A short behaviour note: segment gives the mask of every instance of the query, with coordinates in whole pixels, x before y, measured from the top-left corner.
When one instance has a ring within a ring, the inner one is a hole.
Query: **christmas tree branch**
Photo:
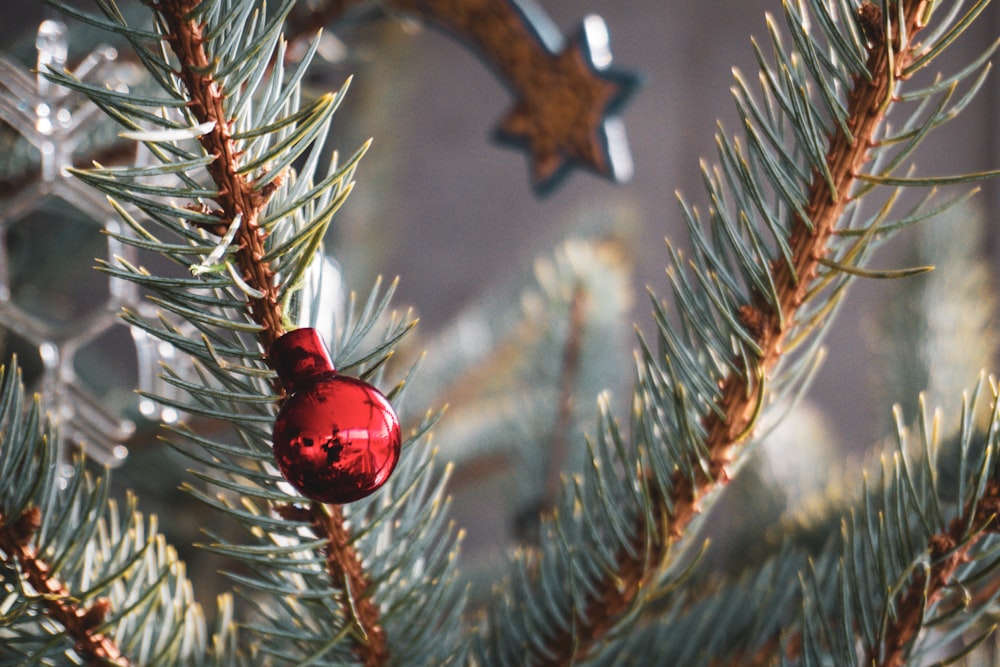
[[[243,281],[261,296],[248,296],[248,314],[262,327],[257,335],[263,349],[267,350],[285,331],[282,319],[281,286],[274,278],[275,274],[266,258],[264,243],[267,233],[258,222],[271,194],[279,185],[272,179],[261,189],[240,171],[240,156],[233,139],[223,103],[224,96],[210,74],[211,60],[204,47],[205,39],[203,27],[189,16],[200,5],[200,0],[162,0],[158,6],[168,29],[165,37],[180,62],[179,74],[190,94],[189,108],[199,123],[211,125],[211,130],[199,138],[206,152],[216,158],[206,168],[219,190],[215,200],[222,208],[220,227],[214,231],[221,234],[233,220],[240,220],[235,239],[235,261],[241,272]],[[323,506],[314,501],[310,503],[309,518],[315,534],[326,540],[327,563],[332,585],[342,589],[341,601],[346,617],[354,620],[360,632],[355,634],[354,651],[361,662],[368,667],[385,664],[388,658],[384,630],[380,627],[378,607],[372,600],[369,583],[340,508]]]
[[[107,635],[96,631],[104,622],[110,603],[106,598],[98,598],[88,606],[81,603],[52,572],[50,567],[34,550],[32,543],[41,524],[41,510],[33,505],[10,522],[0,513],[0,556],[6,562],[16,561],[17,566],[44,606],[49,616],[63,627],[73,642],[75,650],[86,660],[88,665],[111,665],[126,667],[131,664],[123,655],[117,644]]]
[[[735,449],[751,435],[761,387],[747,384],[748,378],[760,383],[783,357],[787,333],[799,325],[799,310],[815,285],[819,269],[828,253],[828,241],[842,219],[860,170],[869,159],[869,149],[877,143],[877,133],[892,98],[893,88],[912,59],[911,49],[915,35],[922,26],[920,22],[925,3],[921,0],[905,2],[905,28],[895,30],[892,46],[881,35],[869,42],[868,79],[857,75],[848,96],[846,121],[829,139],[825,174],[814,170],[804,214],[794,216],[790,241],[791,262],[777,261],[770,266],[775,292],[780,298],[776,306],[758,300],[741,308],[739,315],[747,329],[754,335],[760,350],[756,373],[731,373],[723,383],[720,410],[709,413],[704,423],[711,467],[695,488],[680,477],[676,484],[675,508],[670,520],[670,535],[679,538],[699,509],[697,500],[715,485],[726,481],[726,469],[733,461]],[[875,10],[875,4],[867,3],[861,7],[863,12]]]
[[[312,502],[308,510],[288,505],[277,508],[277,512],[286,519],[309,522],[315,534],[328,540],[325,547],[327,570],[331,581],[341,589],[340,598],[348,618],[352,619],[362,639],[354,646],[354,653],[366,667],[388,664],[389,655],[385,633],[379,622],[379,612],[371,597],[371,584],[357,553],[352,544],[341,506]]]
[[[165,38],[180,61],[179,75],[190,95],[189,108],[200,123],[211,124],[211,129],[199,138],[207,153],[216,157],[206,168],[218,188],[215,200],[221,207],[219,228],[212,230],[221,235],[233,220],[240,220],[234,245],[237,249],[236,258],[244,281],[262,295],[249,297],[248,312],[262,328],[258,336],[265,351],[284,331],[278,286],[269,262],[263,261],[265,255],[264,238],[268,235],[258,224],[260,216],[277,185],[272,181],[262,188],[258,188],[240,170],[239,156],[223,104],[224,96],[211,75],[211,60],[204,47],[205,37],[202,25],[187,16],[200,5],[200,0],[163,0],[159,5],[169,31]]]
[[[343,604],[351,613],[351,617],[361,633],[361,640],[355,645],[355,654],[366,667],[388,664],[389,654],[384,630],[380,625],[378,608],[372,598],[369,578],[363,568],[359,555],[351,545],[351,538],[341,507],[336,505],[328,506],[313,502],[311,506],[312,524],[316,532],[328,540],[326,548],[328,569],[332,581],[341,582]]]
[[[652,664],[759,665],[786,664],[804,665],[847,664],[883,665],[926,664],[928,655],[946,664],[976,641],[960,646],[944,639],[991,626],[997,589],[997,511],[1000,506],[997,461],[1000,438],[997,385],[983,376],[971,393],[965,391],[958,429],[944,436],[941,425],[956,423],[939,410],[930,417],[921,398],[915,423],[907,421],[896,408],[896,445],[861,473],[864,488],[818,527],[816,539],[803,540],[785,533],[777,551],[765,559],[748,558],[747,570],[735,577],[717,572],[709,579],[695,574],[678,594],[666,597],[623,644]],[[988,386],[990,406],[982,399]]]
[[[977,546],[987,536],[1000,532],[1000,481],[989,479],[981,496],[967,505],[962,515],[953,519],[946,530],[932,536],[927,543],[928,562],[914,572],[908,585],[899,596],[892,615],[882,634],[873,645],[866,647],[865,664],[881,667],[902,667],[908,663],[913,643],[924,626],[928,614],[957,584],[964,588],[958,574],[960,568],[970,562]]]
[[[675,472],[666,494],[649,513],[641,515],[630,544],[619,552],[612,572],[599,582],[586,607],[573,612],[573,620],[551,636],[546,643],[548,658],[539,664],[563,664],[593,654],[619,619],[651,584],[676,543],[687,534],[690,524],[700,512],[700,499],[728,479],[727,469],[733,462],[739,446],[751,436],[763,400],[766,378],[785,356],[789,332],[802,333],[801,308],[812,295],[829,250],[828,242],[843,218],[862,167],[869,161],[871,148],[877,145],[878,133],[898,81],[903,80],[914,57],[915,36],[923,26],[926,3],[920,0],[902,2],[902,24],[893,17],[888,32],[874,29],[885,22],[873,3],[864,3],[858,18],[868,39],[867,76],[855,73],[847,98],[845,117],[828,137],[826,153],[820,168],[813,168],[804,206],[792,216],[787,257],[770,261],[769,268],[772,296],[754,292],[752,300],[739,308],[737,316],[744,330],[752,337],[757,352],[755,360],[740,356],[729,361],[730,373],[720,380],[716,406],[706,411],[701,424],[705,454]]]
[[[261,620],[249,630],[266,651],[308,662],[322,655],[324,659],[374,665],[422,654],[438,654],[442,665],[460,655],[431,635],[414,635],[404,612],[445,614],[449,626],[435,625],[443,634],[460,632],[459,616],[449,610],[455,596],[436,592],[455,564],[450,552],[435,547],[434,555],[414,561],[408,548],[398,549],[383,536],[411,530],[427,542],[444,536],[442,486],[424,493],[431,468],[425,458],[409,451],[431,425],[428,419],[410,433],[394,476],[400,485],[345,509],[305,501],[276,470],[270,435],[279,399],[268,351],[290,321],[310,320],[309,286],[322,259],[321,246],[330,221],[353,188],[353,175],[367,144],[343,163],[323,150],[332,117],[348,86],[303,105],[300,84],[320,43],[315,39],[299,60],[289,66],[281,28],[294,2],[287,0],[271,12],[255,0],[166,0],[154,4],[156,33],[130,27],[111,2],[100,5],[109,21],[85,17],[125,37],[161,89],[149,97],[127,98],[56,72],[51,78],[88,96],[128,130],[124,136],[144,143],[155,158],[152,165],[74,170],[73,175],[107,194],[129,231],[115,238],[172,260],[189,276],[157,275],[122,258],[102,265],[103,271],[147,287],[160,311],[148,318],[127,310],[125,320],[189,355],[192,371],[164,368],[163,380],[186,394],[181,400],[156,395],[155,399],[185,412],[231,423],[240,444],[200,436],[187,427],[173,429],[170,444],[197,464],[194,474],[221,491],[217,497],[187,486],[190,493],[242,526],[252,545],[234,543],[217,532],[203,548],[245,565],[247,570],[225,572],[228,577],[265,595],[251,601]],[[391,292],[380,296],[377,286],[359,313],[352,307],[332,343],[340,370],[356,368],[358,376],[372,378],[412,323],[408,317],[384,316]],[[411,568],[404,585],[387,575]],[[317,173],[323,158],[331,159],[324,176]],[[379,321],[387,324],[381,338],[374,330]]]
[[[0,372],[0,590],[4,590],[0,614],[0,662],[7,664],[67,664],[108,665],[195,664],[195,657],[211,656],[226,663],[225,645],[231,645],[236,629],[224,621],[230,611],[229,596],[219,597],[220,631],[210,631],[177,555],[157,531],[157,520],[138,511],[135,497],[130,495],[122,510],[111,496],[110,477],[92,477],[85,469],[85,458],[77,456],[72,470],[60,463],[58,442],[49,422],[42,419],[38,397],[27,406],[16,360]]]

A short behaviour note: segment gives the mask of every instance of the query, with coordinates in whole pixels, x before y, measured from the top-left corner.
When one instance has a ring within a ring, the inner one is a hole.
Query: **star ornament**
[[[391,8],[440,28],[473,49],[489,65],[515,98],[513,108],[502,118],[493,138],[528,152],[534,189],[539,196],[551,192],[573,167],[583,168],[618,182],[627,180],[632,174],[632,162],[622,123],[617,115],[639,83],[637,74],[612,69],[608,30],[604,20],[594,15],[586,17],[576,35],[567,41],[549,17],[531,0],[384,0]]]
[[[560,52],[551,51],[541,36],[532,46],[533,53],[522,56],[523,66],[507,80],[517,97],[513,107],[501,121],[494,136],[502,143],[524,149],[529,154],[533,187],[539,195],[551,192],[573,168],[584,168],[616,182],[624,182],[632,176],[632,161],[623,124],[617,115],[639,85],[639,78],[635,73],[612,69],[607,26],[599,16],[587,16],[577,33]]]

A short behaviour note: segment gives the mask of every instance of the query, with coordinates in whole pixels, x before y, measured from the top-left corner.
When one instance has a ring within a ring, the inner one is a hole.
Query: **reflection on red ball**
[[[333,370],[312,375],[304,382],[298,383],[278,413],[273,432],[274,457],[281,471],[290,484],[307,497],[325,503],[346,503],[366,497],[377,489],[388,479],[399,458],[401,438],[398,419],[390,403],[377,389],[358,379],[339,375]]]

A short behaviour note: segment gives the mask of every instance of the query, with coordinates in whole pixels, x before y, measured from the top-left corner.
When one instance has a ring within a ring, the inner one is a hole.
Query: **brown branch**
[[[1000,482],[989,480],[982,498],[978,499],[970,537],[965,530],[969,512],[952,520],[947,531],[932,536],[928,543],[930,566],[925,570],[918,570],[912,577],[909,585],[899,598],[895,607],[896,611],[882,636],[877,638],[873,646],[867,647],[865,664],[875,667],[902,667],[907,663],[908,649],[923,627],[925,614],[947,595],[957,569],[969,560],[970,552],[986,535],[999,532],[998,515],[1000,508]]]
[[[387,663],[389,656],[384,629],[379,624],[379,611],[371,596],[370,582],[356,551],[350,543],[350,537],[340,505],[325,506],[314,502],[311,507],[312,524],[318,534],[327,536],[329,540],[326,547],[327,567],[331,580],[341,583],[343,590],[341,597],[342,604],[363,634],[363,641],[357,645],[355,652],[366,667],[376,667]]]
[[[905,33],[895,26],[891,47],[878,33],[869,36],[868,78],[856,76],[847,99],[847,133],[838,126],[829,138],[825,160],[833,187],[815,170],[808,190],[805,219],[795,216],[789,241],[792,252],[791,263],[776,260],[770,267],[781,310],[773,308],[761,300],[743,307],[740,315],[755,331],[762,352],[757,362],[761,375],[766,375],[782,357],[786,333],[795,327],[797,313],[819,273],[820,261],[828,253],[828,241],[849,202],[849,193],[862,166],[866,163],[892,94],[893,81],[899,80],[907,63],[925,1],[911,0],[905,4]],[[699,473],[694,485],[679,472],[674,475],[670,499],[673,513],[662,502],[654,525],[640,525],[632,551],[624,549],[618,554],[616,570],[597,585],[598,591],[566,627],[571,629],[555,633],[547,645],[554,657],[541,664],[560,665],[586,658],[644,589],[700,510],[699,499],[717,485],[728,482],[727,467],[732,463],[736,450],[751,432],[760,388],[746,381],[753,373],[733,372],[721,382],[720,414],[710,411],[703,420],[709,475]],[[900,34],[905,35],[906,43],[900,43]]]
[[[256,191],[247,176],[238,173],[239,155],[224,108],[224,97],[219,85],[211,76],[212,64],[204,46],[205,38],[202,25],[185,17],[199,5],[201,0],[163,0],[155,5],[164,17],[169,32],[165,37],[181,64],[178,74],[190,95],[189,108],[200,123],[214,123],[212,130],[199,138],[206,152],[216,158],[206,168],[218,189],[216,200],[227,223],[240,217],[241,221],[234,243],[237,263],[243,273],[242,279],[264,295],[259,298],[248,297],[248,311],[254,321],[263,327],[258,339],[265,350],[284,332],[278,286],[274,284],[273,271],[268,263],[261,261],[265,254],[264,240],[268,234],[258,226],[259,215],[267,203],[271,191],[266,188]]]
[[[180,62],[179,75],[190,95],[189,108],[199,123],[214,122],[213,129],[199,139],[207,153],[217,158],[206,167],[219,191],[215,198],[226,224],[240,217],[240,223],[234,242],[237,251],[235,258],[246,283],[263,294],[260,298],[248,297],[248,313],[262,328],[257,337],[264,350],[269,350],[274,341],[284,333],[278,285],[274,283],[274,270],[264,261],[266,232],[257,223],[274,187],[254,191],[254,183],[245,175],[238,173],[239,155],[223,105],[224,97],[219,85],[211,76],[212,64],[204,47],[204,26],[186,17],[200,4],[200,0],[162,0],[154,5],[164,18],[168,33],[165,38]],[[346,617],[356,621],[359,632],[350,634],[355,640],[352,648],[357,658],[367,667],[385,664],[389,656],[377,606],[372,600],[369,581],[364,571],[339,506],[325,506],[314,502],[310,504],[309,517],[316,533],[328,540],[326,551],[328,571],[333,584],[344,589],[341,601]]]
[[[15,561],[49,616],[66,630],[67,635],[74,643],[74,648],[88,665],[114,665],[120,667],[127,667],[131,664],[111,638],[95,631],[103,622],[110,607],[106,598],[98,598],[88,607],[83,605],[52,572],[48,564],[38,556],[31,544],[41,522],[41,510],[37,507],[31,507],[12,521],[7,522],[4,516],[0,514],[0,560],[7,562]]]

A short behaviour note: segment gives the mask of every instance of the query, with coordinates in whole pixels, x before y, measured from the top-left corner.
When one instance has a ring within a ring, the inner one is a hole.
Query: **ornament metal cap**
[[[287,391],[292,392],[301,384],[320,374],[337,372],[319,331],[313,328],[300,328],[287,333],[278,338],[270,347],[268,355],[282,385]]]

